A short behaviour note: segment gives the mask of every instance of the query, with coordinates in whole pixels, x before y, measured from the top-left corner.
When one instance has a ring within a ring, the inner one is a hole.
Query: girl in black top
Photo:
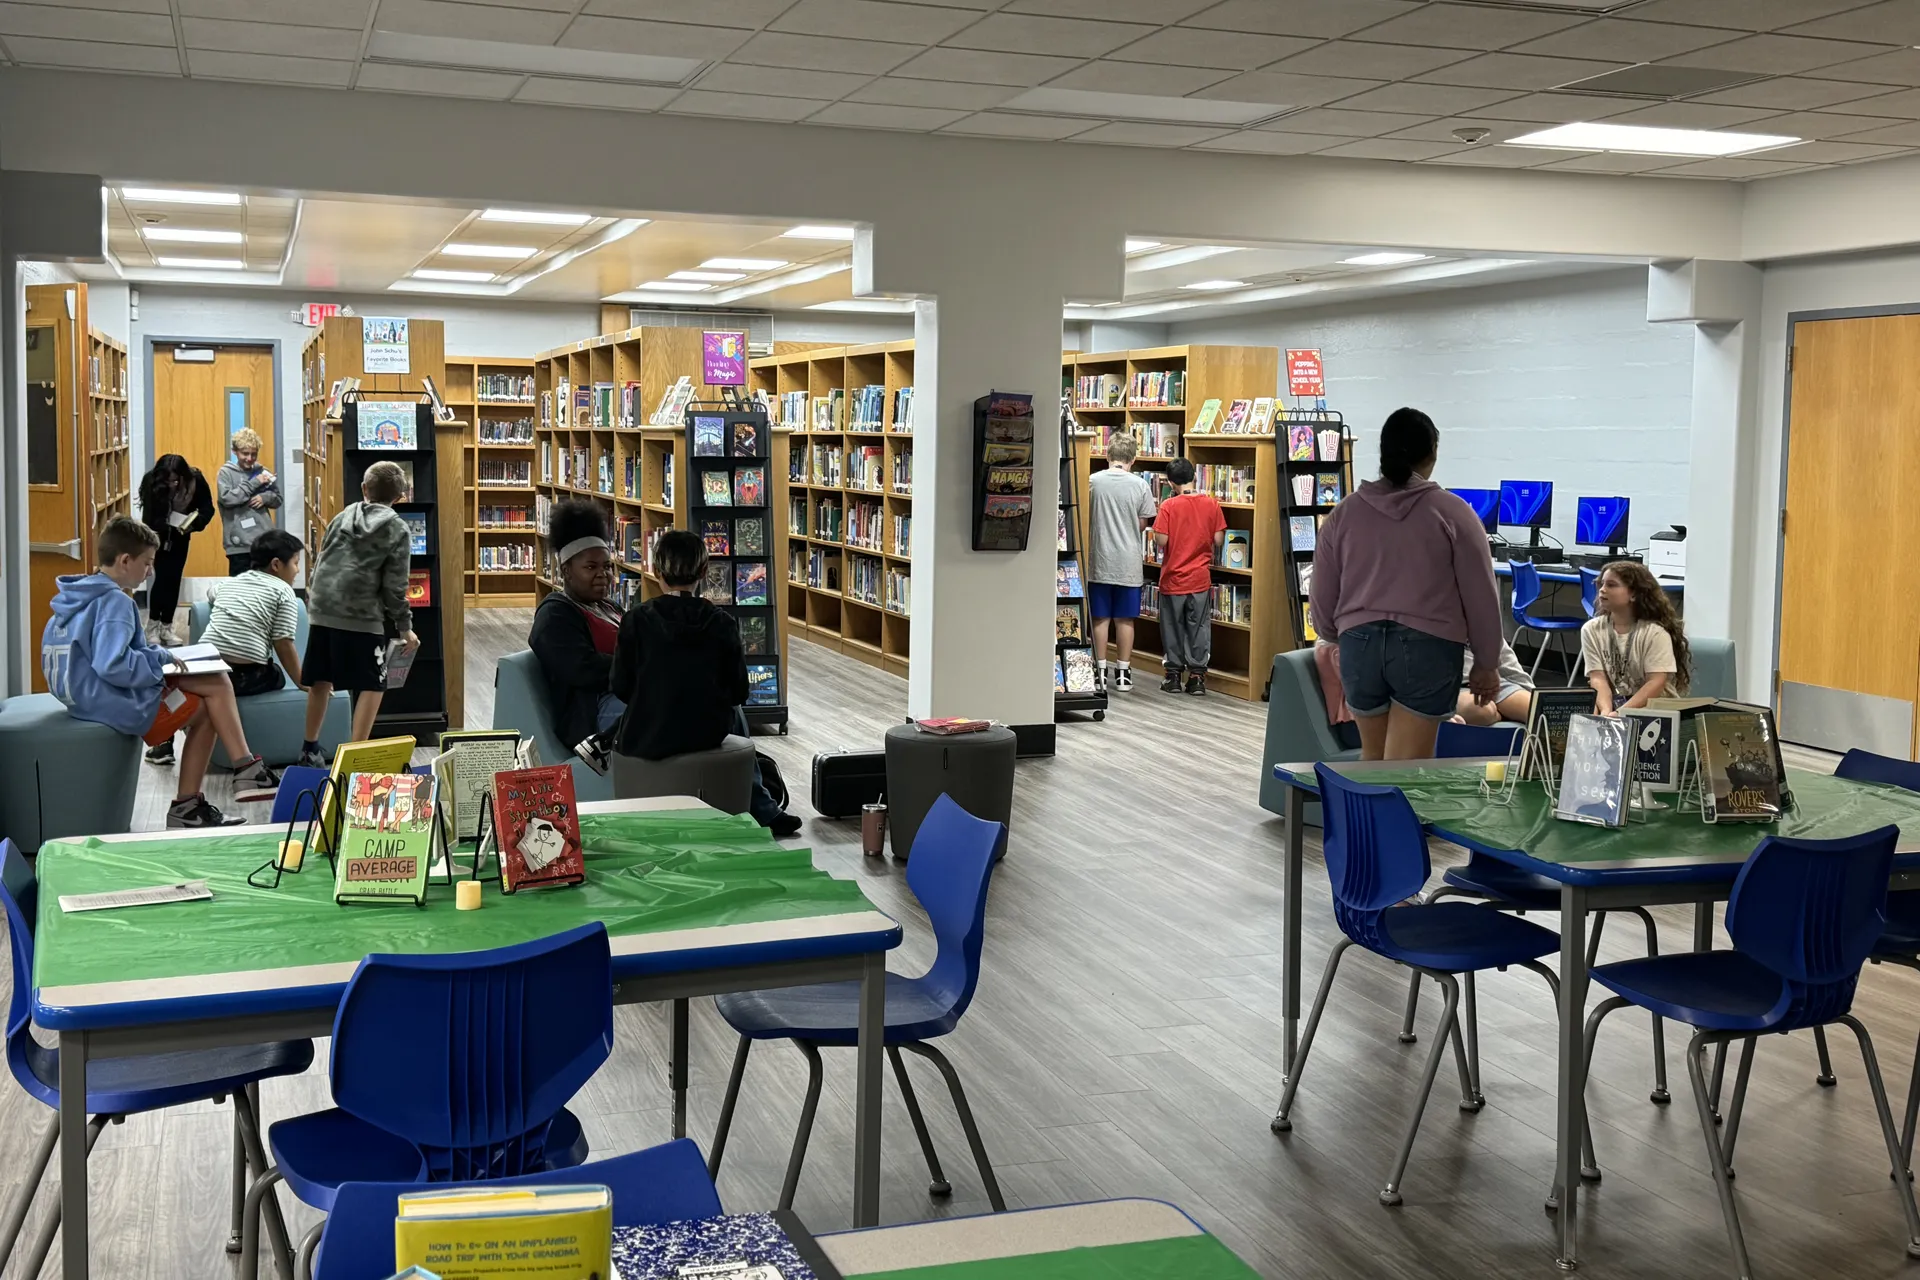
[[[574,747],[592,736],[613,730],[626,706],[609,691],[615,645],[624,613],[609,600],[614,575],[605,516],[592,502],[569,499],[555,504],[549,516],[548,539],[560,557],[561,590],[547,596],[536,611],[528,641],[547,683],[555,725],[564,742]]]
[[[206,528],[214,516],[213,492],[201,472],[176,453],[161,456],[138,486],[142,520],[161,537],[154,565],[154,577],[149,590],[148,637],[158,643],[171,646],[180,642],[170,626],[178,606],[192,532]]]

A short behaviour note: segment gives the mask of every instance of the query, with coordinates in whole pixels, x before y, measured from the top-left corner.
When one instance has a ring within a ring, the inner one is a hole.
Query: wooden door
[[[25,366],[30,567],[32,678],[35,693],[47,690],[38,663],[39,640],[50,617],[57,576],[89,573],[92,562],[90,471],[81,422],[82,350],[86,328],[84,285],[38,285],[26,287]]]
[[[1909,549],[1920,542],[1920,504],[1913,495],[1920,472],[1920,314],[1800,322],[1793,327],[1786,506],[1783,515],[1779,658],[1781,734],[1788,740],[1837,751],[1856,746],[1903,758],[1914,759],[1915,702],[1920,695],[1920,592],[1913,591]]]
[[[229,440],[241,426],[251,427],[262,439],[261,463],[279,474],[273,429],[274,372],[271,347],[185,345],[156,348],[153,357],[153,457],[176,452],[204,473],[210,487],[216,490],[216,471],[231,458]],[[186,570],[188,578],[224,577],[228,571],[217,509],[212,525],[192,538]],[[210,351],[213,359],[199,358]]]

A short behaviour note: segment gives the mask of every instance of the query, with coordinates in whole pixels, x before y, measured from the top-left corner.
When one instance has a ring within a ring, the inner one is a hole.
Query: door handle
[[[81,540],[77,537],[63,542],[30,542],[30,552],[34,554],[49,554],[62,555],[75,560],[82,559]]]

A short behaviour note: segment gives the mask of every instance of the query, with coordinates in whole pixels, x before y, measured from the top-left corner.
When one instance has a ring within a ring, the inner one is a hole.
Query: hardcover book
[[[1223,532],[1223,540],[1218,553],[1218,564],[1223,567],[1241,569],[1251,569],[1251,530],[1230,527]]]
[[[764,655],[768,653],[768,621],[764,616],[742,616],[738,621],[744,654],[750,656]]]
[[[1634,751],[1631,780],[1645,785],[1649,791],[1670,792],[1678,788],[1680,731],[1678,712],[1643,709],[1624,710],[1620,715],[1630,726]]]
[[[1197,418],[1190,430],[1190,434],[1211,434],[1215,429],[1215,425],[1220,413],[1221,401],[1215,397],[1204,401]]]
[[[1532,700],[1526,727],[1527,738],[1543,741],[1548,749],[1551,766],[1557,773],[1565,757],[1568,725],[1574,715],[1592,715],[1597,707],[1597,693],[1591,686],[1556,689],[1536,689]],[[1538,769],[1530,769],[1528,777],[1539,778]]]
[[[733,474],[733,504],[737,506],[752,507],[764,505],[766,488],[764,467],[739,467]]]
[[[714,604],[723,605],[734,603],[732,574],[728,562],[711,562],[707,565],[697,592],[700,597]]]
[[[409,571],[406,593],[406,603],[412,607],[431,606],[433,602],[430,571]]]
[[[405,773],[417,743],[413,736],[396,736],[389,738],[343,743],[336,748],[329,774],[330,786],[316,841],[324,848],[333,848],[332,836],[339,826],[349,777],[357,773]]]
[[[725,434],[726,424],[724,418],[717,416],[696,415],[693,419],[693,456],[725,456]]]
[[[1288,436],[1288,452],[1287,456],[1289,461],[1315,461],[1315,440],[1314,431],[1310,424],[1302,423],[1294,423],[1289,425]]]
[[[733,423],[732,455],[736,457],[749,458],[761,457],[762,453],[759,424],[749,420],[738,420]]]
[[[728,472],[716,470],[705,470],[700,473],[702,503],[707,506],[726,506],[733,505],[732,491],[729,486]]]
[[[380,401],[360,400],[356,412],[356,445],[363,450],[389,450],[404,451],[417,450],[416,404],[409,401]]]
[[[1259,435],[1273,435],[1276,404],[1273,397],[1261,397],[1254,400],[1248,426],[1249,433]]]
[[[510,893],[524,887],[579,884],[586,878],[571,766],[562,764],[496,773],[493,795],[494,842],[499,854],[503,890]]]
[[[1701,711],[1693,720],[1700,760],[1702,801],[1708,821],[1777,821],[1782,815],[1781,774],[1776,770],[1777,748],[1770,715],[1748,711]]]
[[[1566,751],[1560,768],[1560,784],[1555,811],[1556,818],[1606,827],[1622,827],[1627,822],[1628,788],[1634,753],[1630,736],[1633,727],[1623,718],[1578,714],[1571,716],[1567,728]]]
[[[700,523],[701,534],[710,557],[727,557],[731,555],[731,531],[728,519],[703,519]]]
[[[745,606],[761,606],[769,604],[767,566],[759,561],[735,564],[734,604]]]
[[[344,904],[401,901],[423,903],[433,852],[435,780],[431,775],[400,773],[354,773],[349,777],[345,792],[341,849],[335,865],[334,901]]]
[[[758,556],[766,554],[765,518],[758,516],[736,518],[734,528],[735,554],[743,556]]]
[[[777,706],[779,699],[779,675],[777,662],[747,662],[749,688],[746,706]]]
[[[1061,598],[1082,598],[1085,593],[1078,563],[1074,561],[1066,561],[1057,565],[1056,574],[1056,595]]]
[[[1289,516],[1288,520],[1291,549],[1295,551],[1312,551],[1316,549],[1317,541],[1317,525],[1312,515]]]
[[[407,524],[410,540],[410,555],[428,555],[428,531],[427,514],[420,512],[398,512],[399,518]]]
[[[1243,434],[1247,433],[1252,404],[1250,399],[1235,399],[1230,403],[1225,420],[1220,429],[1224,434]]]
[[[597,1185],[550,1185],[477,1189],[404,1191],[398,1198],[394,1228],[395,1263],[450,1280],[515,1280],[535,1274],[555,1280],[581,1280],[612,1275],[612,1196],[608,1187]]]
[[[1315,500],[1317,505],[1326,506],[1336,505],[1343,497],[1342,477],[1339,472],[1318,472],[1315,478]]]
[[[419,651],[418,647],[409,650],[402,639],[388,640],[381,656],[382,687],[386,692],[404,688]]]

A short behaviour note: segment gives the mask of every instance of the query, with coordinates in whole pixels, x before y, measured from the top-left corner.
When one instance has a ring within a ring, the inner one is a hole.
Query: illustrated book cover
[[[1627,822],[1628,788],[1633,761],[1632,726],[1622,718],[1576,713],[1568,722],[1565,754],[1562,759],[1555,817],[1565,820],[1616,828]]]
[[[1702,801],[1708,821],[1776,821],[1782,816],[1781,775],[1776,769],[1777,747],[1770,716],[1756,711],[1703,711],[1693,718],[1699,753]]]
[[[729,485],[729,476],[727,472],[719,470],[705,470],[700,473],[702,503],[707,506],[733,506],[732,491]]]
[[[726,420],[718,416],[694,415],[693,420],[693,457],[716,457],[726,455]]]
[[[525,887],[578,884],[585,879],[584,856],[571,766],[562,764],[496,773],[493,792],[493,838],[499,857],[503,888],[508,894]]]
[[[1526,736],[1544,741],[1548,749],[1552,768],[1557,771],[1565,757],[1568,725],[1574,715],[1593,715],[1597,706],[1597,693],[1591,686],[1556,689],[1537,689],[1533,696],[1526,728]],[[1536,770],[1528,776],[1539,777]]]
[[[766,500],[765,467],[739,467],[733,474],[733,504],[737,506],[752,507],[764,505]]]
[[[472,839],[477,835],[482,811],[496,774],[519,767],[518,754],[522,738],[514,729],[489,730],[448,730],[437,737],[442,758],[458,755],[442,777],[439,798],[454,839]]]
[[[341,847],[335,866],[334,900],[341,904],[401,901],[423,903],[433,855],[436,783],[435,777],[407,772],[351,773],[345,787]]]
[[[747,662],[748,694],[746,706],[777,706],[779,702],[779,671],[777,661]]]
[[[389,738],[343,743],[336,747],[329,771],[329,789],[316,840],[322,848],[332,848],[332,835],[339,827],[348,778],[356,773],[405,773],[417,743],[413,736],[403,735]]]
[[[769,603],[767,565],[760,562],[747,562],[734,565],[735,580],[734,603],[743,606],[762,606]]]

